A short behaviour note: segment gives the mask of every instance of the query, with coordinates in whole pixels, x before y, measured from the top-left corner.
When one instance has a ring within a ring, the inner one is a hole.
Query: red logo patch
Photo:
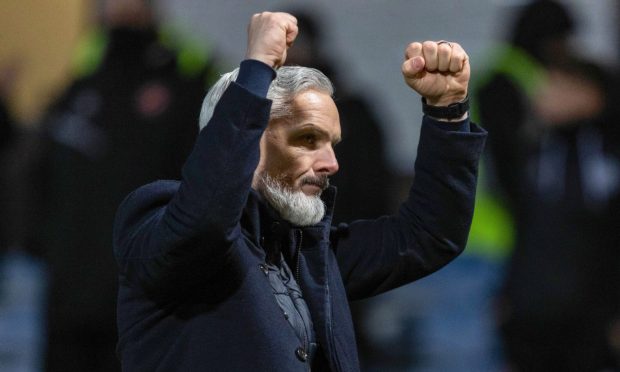
[[[137,110],[141,115],[148,117],[154,117],[162,114],[167,109],[170,104],[171,96],[170,90],[165,86],[158,82],[153,83],[148,83],[139,89],[136,100]]]

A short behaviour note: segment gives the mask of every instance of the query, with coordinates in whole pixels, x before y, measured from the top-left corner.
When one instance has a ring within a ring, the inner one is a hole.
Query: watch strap
[[[464,100],[456,103],[453,103],[447,106],[436,106],[428,105],[424,97],[422,97],[422,109],[424,114],[431,117],[441,119],[457,119],[462,117],[466,113],[467,113],[470,107],[469,100],[469,95],[467,95]]]

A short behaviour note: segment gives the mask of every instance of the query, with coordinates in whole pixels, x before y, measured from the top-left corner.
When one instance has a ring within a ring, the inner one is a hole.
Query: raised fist
[[[461,101],[466,97],[470,75],[470,68],[468,56],[461,46],[457,43],[444,41],[425,41],[424,43],[414,42],[408,45],[405,52],[405,60],[402,65],[402,72],[405,80],[408,85],[426,99],[428,104],[435,106],[444,106]]]
[[[248,42],[246,56],[247,59],[254,59],[265,63],[274,68],[282,66],[286,59],[287,50],[292,44],[296,37],[298,32],[297,21],[295,17],[287,13],[277,12],[279,13],[263,12],[253,15],[248,26]]]

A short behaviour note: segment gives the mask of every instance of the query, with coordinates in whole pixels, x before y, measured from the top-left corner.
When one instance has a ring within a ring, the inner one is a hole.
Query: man
[[[234,72],[223,77],[207,95],[201,115],[202,131],[184,168],[182,181],[160,181],[137,190],[127,198],[118,211],[114,232],[115,252],[120,268],[120,287],[118,308],[119,352],[125,371],[307,371],[359,371],[348,301],[378,294],[433,272],[457,255],[464,248],[472,213],[478,157],[486,135],[469,123],[462,105],[444,107],[465,100],[470,71],[467,56],[458,44],[445,42],[411,43],[402,68],[406,82],[425,97],[429,112],[458,120],[444,123],[427,117],[422,130],[415,181],[408,201],[404,203],[397,215],[330,228],[335,189],[328,187],[328,177],[339,169],[332,146],[340,140],[340,125],[328,78],[316,70],[299,67],[283,67],[288,49],[297,35],[296,19],[287,13],[254,14],[248,27],[247,59],[242,62],[236,78]]]

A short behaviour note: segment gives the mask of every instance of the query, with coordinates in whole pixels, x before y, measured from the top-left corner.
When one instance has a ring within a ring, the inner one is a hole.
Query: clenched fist
[[[470,68],[467,54],[458,43],[442,41],[437,42],[431,41],[422,42],[414,42],[408,45],[405,52],[405,60],[402,66],[402,72],[405,80],[408,85],[426,99],[429,105],[438,106],[444,106],[461,101],[466,97],[470,75]]]
[[[248,26],[248,42],[246,54],[246,59],[253,59],[261,61],[274,68],[282,66],[286,59],[287,50],[292,44],[298,34],[297,19],[293,16],[287,13],[277,12],[278,13],[262,12],[253,15]]]

